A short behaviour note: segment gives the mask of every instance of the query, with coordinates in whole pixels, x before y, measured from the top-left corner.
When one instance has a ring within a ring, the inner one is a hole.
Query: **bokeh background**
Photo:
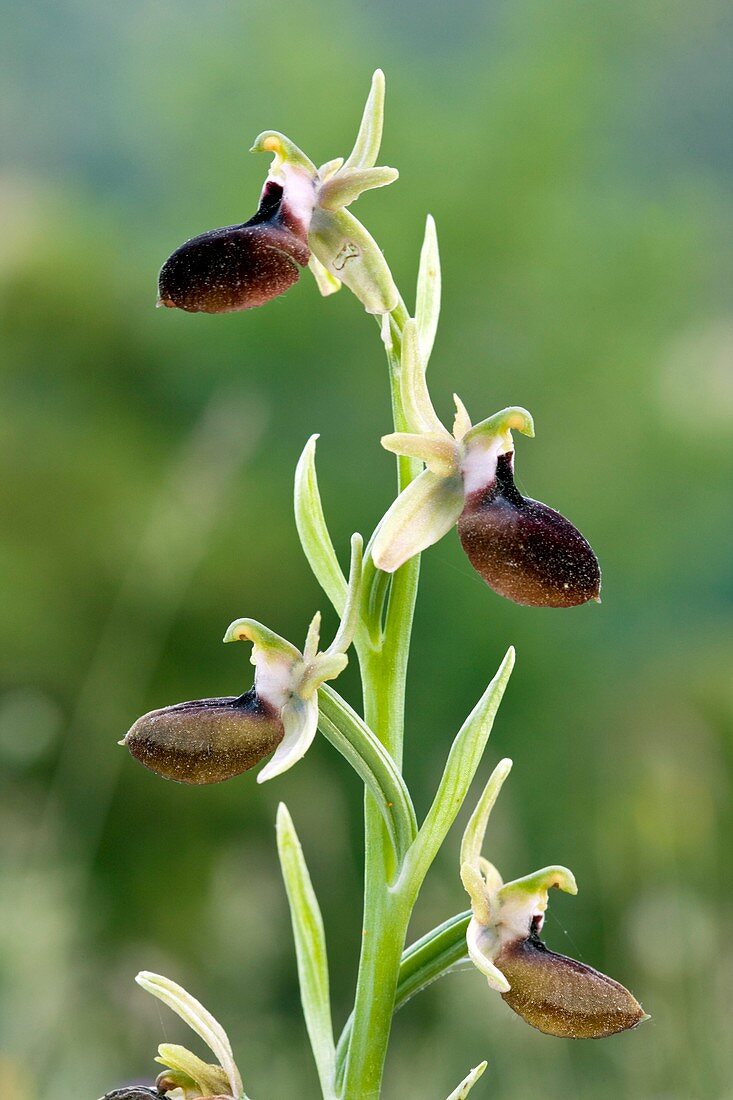
[[[42,0],[32,6],[1,2],[0,81],[1,582],[0,815],[0,1095],[18,1100],[90,1100],[122,1082],[152,1080],[158,1041],[188,1041],[184,1027],[132,983],[139,968],[162,970],[191,988],[227,1024],[253,1096],[308,1097],[317,1091],[299,1008],[287,907],[276,864],[273,825],[277,800],[287,800],[304,843],[329,930],[335,1022],[348,1014],[360,935],[361,817],[359,784],[320,739],[304,764],[263,790],[251,776],[200,791],[162,783],[115,746],[138,713],[178,699],[239,692],[250,684],[246,650],[219,644],[229,620],[251,614],[299,642],[316,606],[334,623],[300,553],[291,512],[292,470],[307,436],[320,431],[319,476],[335,543],[345,559],[351,530],[370,531],[392,498],[393,464],[377,443],[390,424],[385,371],[376,327],[347,293],[321,301],[307,272],[289,295],[253,313],[214,318],[154,310],[156,269],[184,237],[252,214],[267,163],[245,153],[260,129],[283,129],[319,162],[349,150],[374,66],[389,78],[383,161],[401,169],[397,185],[361,199],[358,212],[379,239],[410,304],[426,211],[438,222],[444,273],[443,318],[430,371],[437,406],[447,415],[456,389],[477,418],[513,402],[533,410],[538,438],[519,441],[517,467],[523,489],[567,513],[593,542],[604,567],[604,604],[561,613],[520,608],[500,600],[474,576],[453,535],[425,555],[409,688],[407,772],[419,812],[427,807],[451,739],[512,641],[519,661],[491,740],[482,778],[501,755],[516,765],[491,824],[491,855],[509,878],[554,861],[575,869],[579,898],[554,897],[546,940],[628,983],[654,1017],[640,1031],[601,1043],[574,1044],[533,1033],[470,971],[435,985],[397,1016],[384,1096],[444,1097],[480,1058],[491,1062],[477,1097],[705,1100],[733,1097],[731,892],[733,317],[730,306],[733,18],[726,0],[585,2],[566,0],[266,2]],[[414,918],[415,936],[466,905],[457,874],[458,828],[426,885]],[[359,685],[351,668],[342,688],[356,703]]]

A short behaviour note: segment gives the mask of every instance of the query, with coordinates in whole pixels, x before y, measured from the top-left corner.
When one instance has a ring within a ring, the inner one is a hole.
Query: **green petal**
[[[320,206],[328,210],[335,210],[348,206],[359,198],[361,194],[368,190],[387,186],[398,179],[399,173],[396,169],[389,167],[375,167],[366,169],[342,169],[324,183],[319,189],[318,200]]]
[[[457,458],[455,445],[441,433],[427,433],[421,434],[396,432],[382,437],[381,444],[385,449],[395,454],[420,459],[434,473],[445,477],[457,473]]]

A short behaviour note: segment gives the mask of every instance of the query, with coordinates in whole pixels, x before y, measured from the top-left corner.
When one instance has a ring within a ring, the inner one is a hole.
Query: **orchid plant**
[[[198,785],[230,780],[269,758],[257,777],[260,783],[274,779],[302,759],[319,730],[355,769],[365,785],[365,879],[361,951],[353,1011],[336,1037],[331,1016],[326,938],[321,913],[293,822],[283,803],[277,813],[277,846],[291,914],[303,1010],[324,1100],[371,1100],[379,1096],[393,1015],[410,997],[469,960],[514,1011],[545,1034],[571,1038],[605,1037],[634,1027],[646,1017],[631,992],[590,967],[550,951],[540,937],[550,887],[576,893],[572,872],[554,865],[506,884],[482,851],[489,815],[512,762],[504,759],[493,772],[466,828],[456,869],[472,904],[406,948],[406,931],[424,879],[469,793],[515,661],[512,647],[452,743],[432,804],[420,823],[402,773],[405,683],[421,553],[456,527],[468,559],[487,584],[506,599],[536,607],[568,607],[599,599],[600,572],[594,552],[579,531],[557,511],[523,496],[515,486],[513,431],[533,436],[533,418],[522,408],[508,408],[473,424],[459,397],[451,431],[436,416],[425,379],[440,309],[441,277],[435,225],[429,216],[420,258],[414,316],[410,316],[377,243],[348,209],[363,191],[394,182],[397,171],[376,165],[383,126],[384,76],[376,71],[353,151],[319,167],[284,135],[270,130],[257,137],[252,150],[274,154],[256,213],[248,222],[207,232],[184,243],[165,263],[159,277],[159,306],[214,313],[254,308],[285,292],[308,265],[324,297],[346,286],[377,321],[388,364],[394,423],[381,445],[396,455],[399,493],[364,549],[360,535],[353,535],[348,577],[342,570],[326,524],[316,473],[316,435],[307,441],[295,473],[295,519],[306,559],[342,624],[330,646],[320,651],[318,614],[311,624],[302,650],[251,618],[236,619],[223,639],[251,643],[255,682],[244,694],[169,705],[138,718],[122,742],[139,761],[166,779]],[[180,1016],[214,1053],[213,1065],[181,1046],[162,1044],[157,1055],[164,1069],[151,1087],[133,1086],[107,1094],[107,1099],[248,1100],[225,1030],[197,1000],[170,979],[144,972],[137,982]],[[354,647],[363,686],[363,715],[358,714],[330,684],[343,670]],[[448,1100],[466,1097],[487,1064],[471,1070]]]

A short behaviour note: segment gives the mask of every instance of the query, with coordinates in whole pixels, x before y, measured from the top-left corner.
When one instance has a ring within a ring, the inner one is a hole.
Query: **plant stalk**
[[[362,943],[351,1034],[341,1095],[349,1100],[375,1100],[380,1095],[382,1076],[391,1027],[401,959],[414,900],[391,888],[397,868],[380,811],[369,791],[365,796],[365,883]],[[402,759],[406,673],[419,572],[419,555],[404,564],[392,577],[382,635],[377,647],[359,647],[365,721],[376,733],[401,770]],[[400,390],[401,335],[409,313],[401,300],[390,316],[389,339],[386,343],[391,387],[394,431],[404,431],[406,427]],[[421,471],[421,462],[402,457],[398,458],[398,491],[402,491]]]

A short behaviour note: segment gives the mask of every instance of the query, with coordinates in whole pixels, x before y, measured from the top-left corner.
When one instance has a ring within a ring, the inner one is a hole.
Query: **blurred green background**
[[[161,970],[187,985],[227,1024],[252,1094],[276,1099],[317,1095],[299,1007],[286,901],[276,866],[273,824],[277,800],[286,799],[302,838],[328,926],[336,1024],[348,1013],[360,937],[361,817],[359,784],[320,739],[303,765],[261,789],[251,775],[211,789],[182,789],[151,776],[114,744],[138,713],[171,701],[241,691],[251,683],[246,650],[219,644],[229,620],[251,614],[299,643],[316,606],[334,623],[300,553],[291,512],[292,470],[307,436],[320,431],[319,470],[327,514],[344,560],[351,530],[369,533],[392,497],[393,467],[377,440],[390,427],[385,369],[376,327],[347,293],[321,301],[309,276],[265,310],[215,318],[154,310],[157,267],[186,236],[251,215],[267,165],[245,151],[262,128],[281,128],[320,162],[349,150],[373,68],[381,64],[389,82],[383,161],[401,169],[399,183],[358,203],[410,304],[426,211],[436,216],[443,260],[444,311],[430,373],[437,406],[447,416],[456,389],[477,419],[513,402],[533,410],[538,438],[518,441],[517,469],[523,490],[568,514],[591,540],[604,566],[604,604],[561,613],[524,609],[500,600],[474,576],[453,534],[425,555],[409,688],[407,772],[419,813],[427,807],[451,739],[512,641],[519,661],[491,740],[482,778],[503,754],[516,764],[491,824],[491,855],[508,878],[557,861],[576,871],[579,898],[554,897],[546,928],[549,945],[598,966],[632,987],[654,1019],[637,1032],[600,1043],[563,1042],[532,1031],[471,971],[447,978],[409,1005],[396,1019],[384,1096],[441,1098],[484,1056],[491,1063],[475,1097],[703,1100],[733,1097],[731,896],[733,333],[731,302],[733,12],[725,0],[582,2],[528,0],[241,2],[42,0],[30,6],[2,0],[0,58],[0,233],[2,690],[0,704],[0,1095],[18,1100],[91,1100],[119,1083],[152,1079],[158,1041],[187,1041],[186,1029],[132,983],[138,968]],[[458,828],[426,885],[414,918],[415,936],[466,905],[457,874]],[[358,701],[358,680],[350,668],[343,691]]]

